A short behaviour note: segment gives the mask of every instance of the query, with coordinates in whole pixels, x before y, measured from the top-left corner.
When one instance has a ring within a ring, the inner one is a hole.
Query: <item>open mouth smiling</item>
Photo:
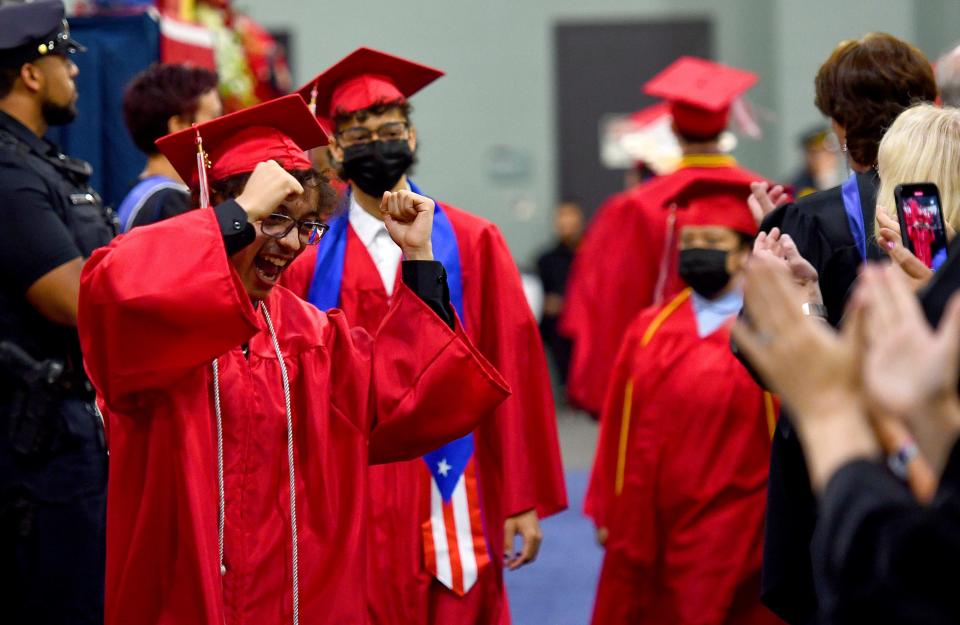
[[[292,258],[280,256],[272,254],[258,254],[254,260],[254,265],[258,277],[264,282],[270,285],[276,284],[282,272],[291,262]]]

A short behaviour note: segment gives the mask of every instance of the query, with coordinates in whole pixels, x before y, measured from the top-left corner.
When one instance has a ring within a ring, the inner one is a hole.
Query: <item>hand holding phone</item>
[[[908,249],[927,267],[935,270],[941,266],[946,259],[948,245],[939,192],[934,183],[912,183],[897,185],[894,191],[896,208],[904,247]]]

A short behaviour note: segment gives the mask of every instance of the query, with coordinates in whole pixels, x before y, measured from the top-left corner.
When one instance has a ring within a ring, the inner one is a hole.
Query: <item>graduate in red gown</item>
[[[915,255],[926,267],[933,267],[932,244],[935,240],[934,230],[935,226],[934,213],[921,207],[919,202],[914,198],[908,198],[904,210],[908,236],[911,241]]]
[[[571,402],[595,415],[600,413],[614,360],[628,324],[639,311],[655,303],[665,302],[685,286],[677,273],[677,219],[669,200],[680,192],[714,182],[741,182],[745,198],[750,194],[749,184],[763,177],[738,166],[734,158],[721,152],[721,135],[726,129],[732,101],[756,82],[755,74],[700,59],[681,57],[644,86],[645,93],[669,101],[675,131],[684,155],[675,173],[658,177],[612,197],[601,207],[589,227],[571,272],[560,330],[574,342],[567,388]]]
[[[743,304],[737,276],[746,261],[757,226],[737,185],[694,198],[678,199],[684,221],[679,233],[679,272],[690,285],[663,304],[646,309],[627,327],[600,422],[600,436],[584,509],[594,521],[606,550],[593,616],[594,625],[772,625],[780,622],[761,605],[759,581],[767,470],[776,406],[731,352],[729,329]]]
[[[416,461],[370,467],[371,492],[368,541],[371,621],[377,625],[437,624],[492,625],[510,622],[503,580],[503,565],[514,569],[534,558],[540,542],[539,520],[566,507],[552,395],[538,328],[524,297],[520,277],[502,235],[494,224],[441,201],[434,215],[433,251],[448,271],[452,302],[476,346],[509,381],[514,394],[470,436],[433,451]],[[345,212],[331,224],[329,247],[299,258],[284,283],[323,310],[338,305],[352,322],[373,331],[381,324],[390,303],[395,297],[400,249],[383,236],[383,225],[373,208],[384,191],[418,187],[406,176],[416,151],[417,131],[410,121],[408,97],[443,74],[437,70],[364,47],[355,51],[307,84],[301,92],[336,132],[330,148],[351,188]],[[372,461],[393,460],[371,453]]]
[[[158,145],[184,179],[200,189],[201,209],[133,231],[94,253],[84,268],[79,301],[79,334],[107,427],[110,456],[107,522],[106,625],[366,623],[365,552],[368,446],[372,431],[382,434],[379,453],[410,458],[472,430],[509,393],[501,378],[469,342],[450,307],[442,266],[431,258],[432,201],[407,191],[385,195],[382,205],[391,237],[404,249],[403,281],[374,339],[363,329],[351,329],[342,311],[321,312],[275,283],[292,259],[323,236],[326,187],[304,152],[326,138],[300,96],[293,95],[214,120],[159,140]],[[216,208],[207,209],[206,176]]]

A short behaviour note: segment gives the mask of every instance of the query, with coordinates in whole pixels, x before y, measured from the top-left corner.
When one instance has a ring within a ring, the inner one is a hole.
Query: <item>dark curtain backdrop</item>
[[[159,24],[146,14],[128,16],[101,16],[72,18],[70,22],[72,35],[87,48],[88,52],[72,56],[80,71],[77,81],[79,96],[77,119],[70,125],[51,129],[49,136],[66,154],[89,161],[94,169],[92,184],[101,194],[106,202],[117,206],[144,166],[145,158],[132,142],[124,124],[122,112],[122,89],[134,75],[159,59]]]
[[[590,216],[608,195],[624,189],[624,170],[606,169],[600,160],[600,122],[604,115],[612,113],[629,113],[654,103],[655,99],[642,94],[642,85],[679,56],[686,54],[708,58],[713,54],[712,23],[707,17],[657,20],[604,22],[564,22],[556,25],[554,31],[555,74],[559,160],[559,196],[579,201]]]

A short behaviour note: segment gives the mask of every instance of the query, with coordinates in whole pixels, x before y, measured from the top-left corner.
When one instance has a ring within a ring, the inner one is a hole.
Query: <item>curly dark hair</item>
[[[126,87],[123,98],[123,110],[125,122],[134,142],[140,150],[149,155],[158,153],[154,141],[168,133],[168,122],[171,117],[180,116],[190,119],[196,113],[199,99],[208,92],[217,88],[218,81],[217,74],[207,69],[177,64],[154,64],[134,77]]]
[[[821,67],[815,79],[816,95],[815,104],[822,113],[836,121],[845,130],[847,148],[852,159],[859,164],[875,165],[880,141],[885,131],[902,111],[916,103],[934,101],[937,95],[937,87],[930,62],[918,48],[887,33],[871,33],[861,39],[841,42]]]
[[[317,189],[317,207],[322,219],[327,219],[333,214],[337,201],[337,195],[322,172],[316,169],[306,169],[302,170],[288,170],[291,175],[300,182],[304,189]],[[210,198],[213,205],[238,197],[241,193],[252,173],[248,172],[231,176],[218,181],[210,181]],[[194,206],[200,206],[198,189],[192,189],[192,201]]]
[[[367,108],[347,113],[338,108],[335,112],[333,120],[335,130],[352,122],[357,123],[364,123],[368,117],[375,115],[382,115],[392,110],[398,110],[404,117],[408,123],[414,107],[407,101],[379,102]]]

